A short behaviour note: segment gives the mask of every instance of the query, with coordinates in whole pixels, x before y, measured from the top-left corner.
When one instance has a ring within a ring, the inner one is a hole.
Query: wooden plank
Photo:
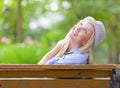
[[[61,70],[27,70],[29,69],[25,70],[20,69],[22,70],[13,69],[15,70],[9,70],[5,69],[7,70],[1,70],[0,73],[0,78],[19,78],[24,77],[31,78],[35,77],[36,78],[45,78],[43,77],[52,78],[74,78],[89,77],[110,77],[112,75],[112,71],[110,70],[89,70],[91,69],[87,70],[82,69],[80,70],[73,70],[75,69],[71,70],[73,69],[68,70],[64,69],[66,70],[59,69]]]
[[[72,79],[66,80],[62,79],[62,80],[57,79],[55,80],[56,79],[52,80],[53,79],[49,80],[45,79],[47,80],[33,80],[27,79],[29,80],[24,80],[20,79],[22,80],[0,80],[0,87],[3,88],[110,88],[110,84],[109,86],[110,81],[108,80],[76,80]]]
[[[116,68],[119,69],[120,69],[120,64],[116,64]]]
[[[89,65],[91,64],[85,65],[42,65],[30,64],[32,65],[28,64],[6,64],[8,65],[4,64],[1,64],[0,66],[0,70],[8,69],[12,70],[10,69],[25,69],[23,70],[30,69],[32,70],[35,69],[33,70],[38,69],[115,69],[116,68],[116,64],[112,64],[102,65]]]

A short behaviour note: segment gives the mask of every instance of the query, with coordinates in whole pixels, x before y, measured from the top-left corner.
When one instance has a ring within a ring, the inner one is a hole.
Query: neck
[[[80,48],[81,45],[80,44],[75,42],[71,42],[71,43],[68,50],[69,50],[69,51],[73,49]]]

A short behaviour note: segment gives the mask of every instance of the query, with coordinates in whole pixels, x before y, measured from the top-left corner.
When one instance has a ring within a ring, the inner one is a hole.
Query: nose
[[[75,31],[78,32],[80,32],[80,28],[78,26]]]

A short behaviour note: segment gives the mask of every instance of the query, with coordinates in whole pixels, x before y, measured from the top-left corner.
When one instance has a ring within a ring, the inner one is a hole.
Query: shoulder
[[[57,42],[56,47],[61,47],[63,44],[64,40],[61,40]]]
[[[71,52],[66,53],[66,59],[71,59],[72,60],[73,58],[73,61],[77,60],[75,61],[87,60],[89,55],[88,53],[80,51],[79,49],[75,49],[73,50],[69,51]]]

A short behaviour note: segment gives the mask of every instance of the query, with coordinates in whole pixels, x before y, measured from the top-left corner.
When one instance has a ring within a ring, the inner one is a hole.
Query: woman
[[[89,64],[93,63],[93,59],[92,52],[93,48],[102,41],[104,40],[105,34],[105,28],[102,22],[100,21],[96,21],[92,16],[91,18],[90,16],[85,18],[79,22],[74,26],[73,27],[68,33],[64,39],[58,42],[56,46],[41,59],[38,64],[68,64],[86,64],[90,63]]]

